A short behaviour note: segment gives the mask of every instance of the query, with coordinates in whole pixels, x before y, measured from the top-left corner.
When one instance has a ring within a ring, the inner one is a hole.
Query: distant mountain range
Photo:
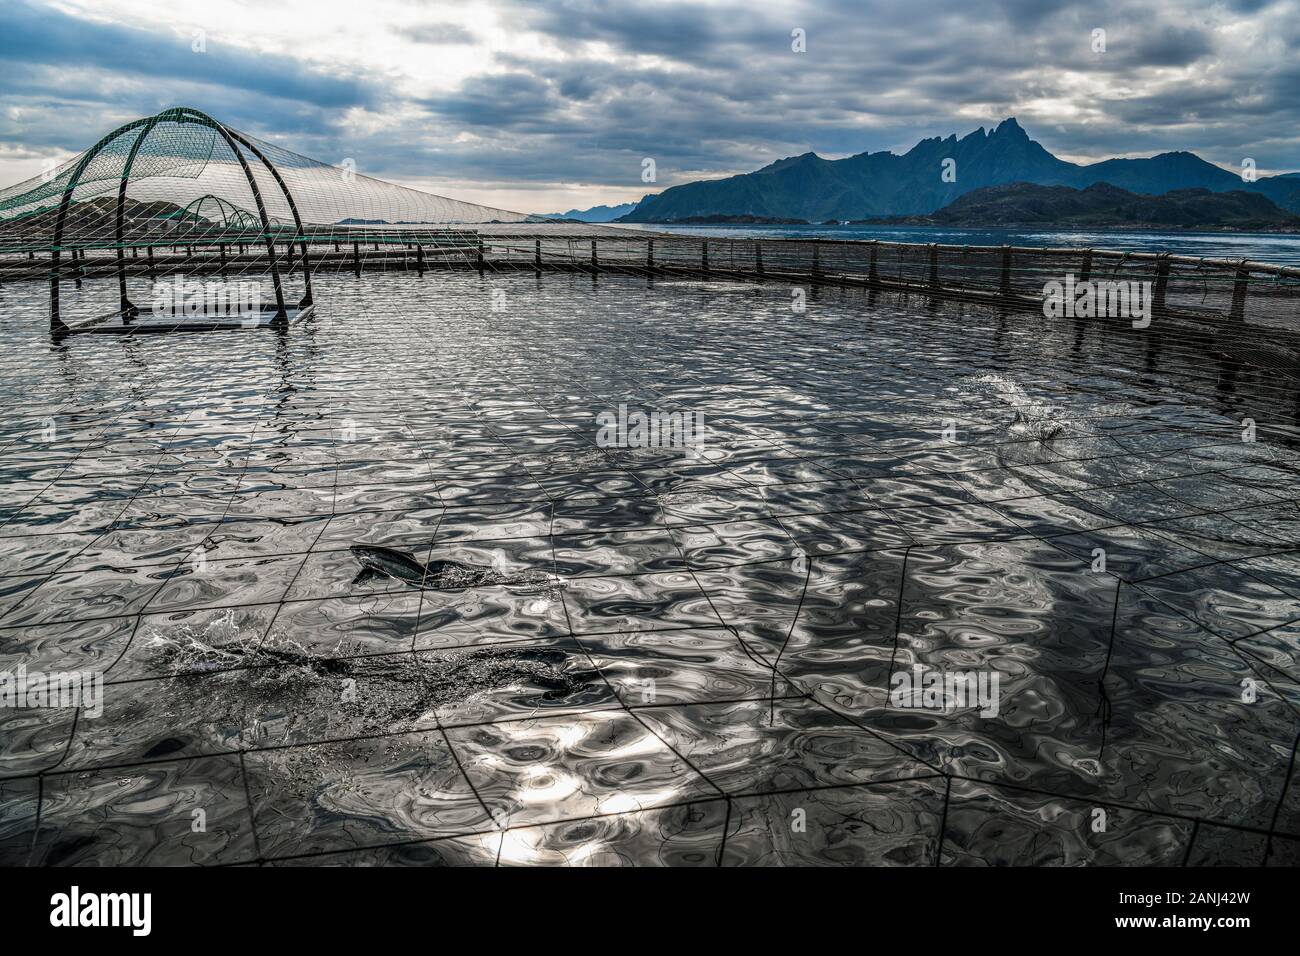
[[[1080,190],[1071,187],[1017,183],[976,189],[943,208],[924,216],[883,217],[874,221],[892,224],[956,226],[1008,226],[1047,225],[1082,228],[1155,226],[1159,227],[1252,230],[1300,230],[1300,217],[1282,210],[1265,195],[1238,190],[1216,193],[1204,188],[1177,189],[1158,196],[1138,194],[1106,183],[1097,183]]]
[[[925,139],[901,156],[884,150],[830,161],[811,153],[780,160],[752,173],[676,186],[645,198],[620,220],[626,222],[674,222],[696,217],[743,216],[823,222],[901,215],[924,215],[945,207],[975,189],[1017,183],[1084,188],[1101,182],[1144,195],[1162,195],[1174,190],[1203,189],[1213,192],[1245,191],[1265,196],[1284,209],[1300,213],[1300,173],[1262,178],[1252,183],[1189,152],[1170,152],[1144,159],[1113,159],[1084,166],[1058,159],[1030,137],[1013,117],[988,132],[981,128],[959,139],[955,135]],[[945,182],[942,175],[946,159],[954,160],[955,181]]]
[[[637,207],[638,203],[625,203],[613,206],[599,205],[584,210],[572,209],[566,212],[560,213],[545,214],[547,218],[576,220],[584,222],[597,223],[612,222],[629,213]]]

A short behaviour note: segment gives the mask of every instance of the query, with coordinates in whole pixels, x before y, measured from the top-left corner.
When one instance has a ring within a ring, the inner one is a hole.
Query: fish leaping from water
[[[381,546],[353,545],[350,549],[361,565],[361,569],[351,584],[363,584],[376,579],[388,578],[399,580],[418,588],[429,586],[447,571],[456,571],[475,577],[481,575],[479,571],[467,565],[453,561],[432,561],[426,564],[419,562],[409,553]]]

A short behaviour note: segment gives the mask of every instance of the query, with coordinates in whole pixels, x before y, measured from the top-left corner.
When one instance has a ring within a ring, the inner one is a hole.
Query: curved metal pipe
[[[246,147],[266,166],[283,192],[293,214],[299,237],[304,234],[296,205],[282,177],[265,155],[240,134],[234,134],[207,114],[187,107],[178,107],[163,111],[154,116],[135,120],[112,131],[86,152],[73,171],[62,195],[51,245],[52,260],[50,277],[51,299],[50,323],[52,332],[65,333],[70,330],[61,318],[59,306],[59,263],[62,241],[72,197],[90,163],[110,144],[133,129],[144,127],[132,145],[119,184],[115,237],[117,250],[120,303],[124,318],[138,312],[127,297],[125,284],[124,227],[124,200],[131,170],[141,147],[154,127],[164,121],[193,122],[211,128],[224,140],[240,164],[254,198],[262,226],[277,304],[276,321],[287,321],[282,284],[279,272],[270,220],[259,187],[240,146]],[[306,294],[301,304],[303,308],[311,302],[310,276],[304,242],[303,247]]]
[[[113,130],[88,150],[71,174],[62,196],[56,219],[54,233],[51,242],[51,270],[50,274],[51,306],[50,324],[52,333],[68,332],[68,327],[61,319],[59,309],[59,263],[63,233],[72,196],[86,169],[98,154],[121,135],[149,122],[149,117],[130,122]]]
[[[302,267],[305,281],[305,294],[299,305],[300,310],[313,303],[310,271],[305,233],[295,200],[278,170],[259,149],[240,133],[232,131],[232,135],[252,152],[266,167],[280,187],[293,216],[297,233],[301,240]]]
[[[117,211],[115,229],[115,244],[117,248],[117,268],[119,287],[120,309],[123,321],[127,322],[138,313],[138,309],[130,302],[127,293],[124,247],[124,206],[129,178],[137,155],[145,139],[152,130],[170,111],[164,111],[150,118],[132,146],[125,163],[119,185]]]

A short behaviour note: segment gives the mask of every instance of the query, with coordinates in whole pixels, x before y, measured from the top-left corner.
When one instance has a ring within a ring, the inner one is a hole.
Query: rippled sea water
[[[788,287],[615,278],[373,274],[317,280],[318,315],[293,329],[49,340],[43,285],[0,289],[0,669],[103,675],[103,710],[0,708],[0,861],[9,863],[646,864],[1294,864],[1300,857],[1300,782],[1294,779],[1300,693],[1300,463],[1296,374],[1208,351],[1171,327],[1139,331],[851,290],[813,290],[798,314]],[[706,439],[698,449],[597,447],[597,415],[620,407],[703,415]],[[906,707],[889,697],[892,678],[919,672],[997,674],[997,713],[975,706]],[[376,545],[476,569],[465,588],[360,576],[354,545]],[[67,307],[93,313],[115,290],[88,282]]]

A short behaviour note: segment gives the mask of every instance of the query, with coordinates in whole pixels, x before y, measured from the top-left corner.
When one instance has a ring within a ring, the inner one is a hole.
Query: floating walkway
[[[293,325],[310,317],[316,308],[312,304],[302,308],[295,306],[286,307],[283,315],[274,307],[265,307],[253,312],[241,312],[226,314],[187,313],[183,310],[152,311],[133,317],[114,311],[95,318],[67,325],[67,334],[109,334],[124,335],[184,332],[206,332],[232,330],[251,330]]]

